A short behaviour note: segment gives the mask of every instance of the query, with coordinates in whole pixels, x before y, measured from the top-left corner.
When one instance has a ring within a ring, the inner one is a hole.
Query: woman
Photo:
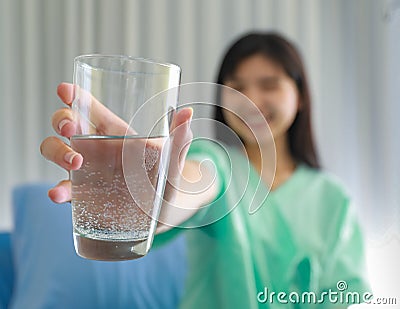
[[[309,308],[313,302],[318,308],[335,306],[334,300],[328,298],[329,291],[338,293],[339,282],[347,284],[347,292],[365,293],[363,246],[361,233],[350,207],[349,198],[341,186],[331,177],[320,170],[311,132],[310,97],[307,80],[301,58],[295,47],[281,35],[270,33],[253,33],[243,37],[233,44],[224,57],[218,76],[218,83],[232,88],[248,97],[253,103],[233,99],[224,86],[219,94],[220,106],[216,108],[215,119],[231,128],[239,137],[244,146],[242,150],[228,146],[229,155],[209,141],[193,141],[186,160],[187,142],[191,140],[189,125],[192,114],[191,109],[183,109],[177,114],[174,124],[177,129],[175,149],[184,149],[182,156],[176,156],[183,178],[190,181],[196,179],[202,159],[210,159],[216,166],[216,181],[195,197],[180,190],[171,194],[170,203],[183,208],[190,204],[189,211],[175,213],[165,206],[161,215],[160,234],[155,237],[155,246],[166,242],[184,230],[179,227],[198,227],[185,230],[187,249],[188,270],[180,308],[274,308],[289,304],[295,307]],[[41,145],[43,156],[69,170],[80,168],[83,158],[58,139],[49,137]],[[69,109],[57,111],[53,118],[53,127],[60,134],[69,138],[75,131]],[[70,199],[70,181],[63,181],[48,193],[52,201],[63,202]],[[63,84],[59,88],[59,97],[67,104],[72,102],[71,86]],[[211,171],[203,168],[203,177],[210,180]],[[343,299],[335,304],[344,308],[349,300]],[[311,299],[302,299],[302,295],[308,295]]]

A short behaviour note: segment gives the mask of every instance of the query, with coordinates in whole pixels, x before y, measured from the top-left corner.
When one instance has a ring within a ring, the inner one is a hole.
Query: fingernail
[[[66,125],[66,124],[72,122],[68,119],[64,119],[59,123],[58,127],[61,133],[62,128]]]
[[[72,164],[73,160],[78,154],[78,153],[73,152],[69,152],[64,155],[64,159],[67,163]]]

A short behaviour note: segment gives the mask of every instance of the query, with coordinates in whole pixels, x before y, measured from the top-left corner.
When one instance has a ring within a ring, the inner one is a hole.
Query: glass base
[[[101,240],[94,239],[90,238],[86,238],[81,235],[74,233],[74,242],[76,253],[80,256],[87,259],[105,261],[120,261],[137,259],[146,255],[148,250],[147,249],[147,239],[136,241],[123,241]]]

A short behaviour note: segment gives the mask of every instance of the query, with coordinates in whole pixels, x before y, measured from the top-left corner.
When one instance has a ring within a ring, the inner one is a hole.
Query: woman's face
[[[238,100],[222,100],[224,116],[228,124],[242,139],[246,143],[263,143],[269,134],[265,134],[265,130],[269,132],[266,122],[268,123],[274,140],[285,135],[295,119],[299,106],[299,101],[297,88],[294,81],[285,73],[282,67],[261,54],[256,54],[245,59],[239,64],[233,75],[224,81],[225,85],[234,89],[240,92],[246,96],[256,105],[252,106],[251,102],[242,99],[240,105]],[[234,113],[226,111],[233,109]],[[258,141],[253,137],[257,137]]]

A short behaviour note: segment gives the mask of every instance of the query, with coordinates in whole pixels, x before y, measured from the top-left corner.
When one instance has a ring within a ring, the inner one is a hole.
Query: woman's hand
[[[192,133],[190,129],[190,122],[192,115],[192,109],[188,108],[184,108],[175,114],[172,121],[171,134],[173,137],[173,143],[171,151],[170,171],[168,177],[174,183],[178,183],[182,173],[186,156],[192,137]],[[43,156],[48,160],[53,162],[68,171],[79,169],[83,162],[83,156],[75,151],[58,137],[52,136],[47,138],[41,143],[40,150]],[[53,128],[58,135],[69,138],[75,134],[77,129],[77,125],[74,121],[73,113],[70,107],[74,99],[74,86],[71,84],[63,83],[58,86],[57,92],[59,97],[68,107],[57,110],[53,115],[52,120],[52,124]],[[92,109],[95,114],[95,127],[98,133],[106,135],[108,130],[114,132],[119,131],[124,135],[128,126],[125,122],[114,114],[92,96]],[[71,180],[63,180],[53,188],[49,190],[48,194],[51,200],[57,203],[63,203],[71,200]],[[165,189],[172,200],[174,194],[171,190]]]

